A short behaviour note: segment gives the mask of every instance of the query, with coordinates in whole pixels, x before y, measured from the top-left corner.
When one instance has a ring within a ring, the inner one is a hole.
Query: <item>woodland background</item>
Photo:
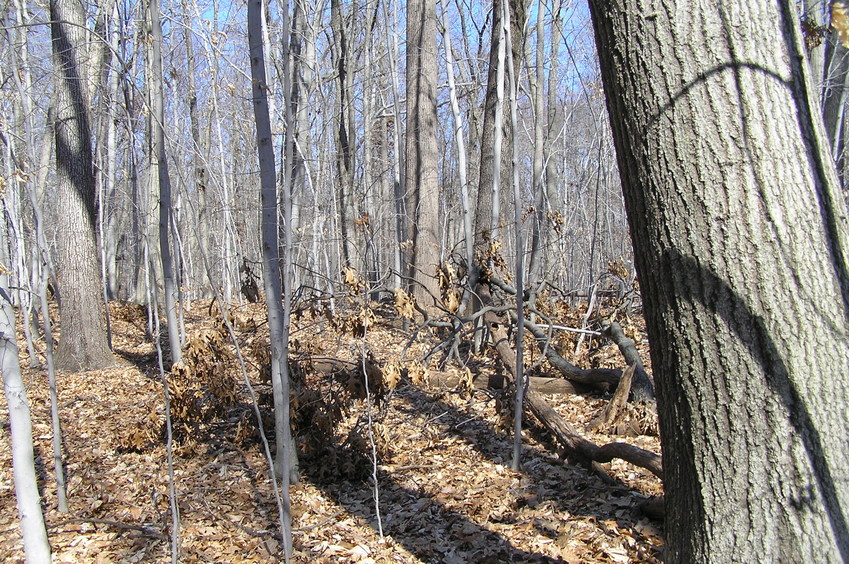
[[[297,155],[300,167],[293,179],[294,286],[334,293],[345,263],[341,224],[344,220],[350,265],[388,287],[401,286],[389,271],[400,271],[398,253],[407,236],[397,232],[396,186],[402,173],[405,90],[404,4],[389,2],[334,3],[340,16],[334,20],[332,4],[300,2],[293,4],[292,70],[299,87]],[[259,183],[244,4],[163,3],[162,12],[166,149],[171,174],[175,257],[183,299],[211,298],[211,286],[220,288],[225,302],[239,294],[243,261],[259,272]],[[544,8],[543,80],[539,83],[533,63],[538,34],[529,29],[522,45],[517,105],[520,184],[523,214],[534,206],[537,189],[532,182],[533,128],[535,111],[543,122],[545,157],[545,279],[565,293],[579,288],[585,293],[611,260],[628,261],[631,253],[586,5],[558,3]],[[145,3],[86,4],[86,20],[96,33],[89,36],[95,87],[91,107],[105,269],[110,297],[144,303],[145,233],[157,224],[158,180],[151,165],[149,64]],[[6,60],[3,88],[6,177],[17,196],[10,207],[28,222],[28,184],[33,186],[47,219],[55,212],[49,182],[39,182],[39,172],[49,175],[51,138],[47,118],[54,74],[50,52],[49,17],[45,5],[8,2],[3,47]],[[491,7],[485,3],[440,5],[452,42],[456,92],[466,145],[466,181],[474,203],[480,168],[480,144],[490,45]],[[444,39],[438,37],[438,146],[440,258],[446,262],[459,248],[463,236],[457,151],[446,76]],[[270,110],[277,157],[282,158],[283,123],[280,7],[271,2],[267,18]],[[503,254],[510,265],[514,259],[509,186],[502,189]],[[35,231],[22,222],[15,241],[24,248],[14,254],[29,274],[28,237]],[[545,105],[535,110],[531,94],[540,88]],[[338,160],[343,153],[351,157],[341,174]],[[207,254],[211,280],[204,269],[203,252]]]

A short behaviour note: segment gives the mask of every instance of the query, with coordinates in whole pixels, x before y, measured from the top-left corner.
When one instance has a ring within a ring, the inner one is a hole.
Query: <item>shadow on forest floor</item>
[[[528,535],[541,537],[554,544],[568,545],[570,528],[564,521],[573,518],[599,520],[607,518],[610,530],[634,530],[643,521],[636,506],[641,499],[634,496],[630,488],[618,481],[611,485],[582,468],[567,465],[535,446],[523,448],[523,469],[518,473],[503,467],[503,461],[512,455],[512,441],[470,409],[455,405],[451,400],[434,399],[429,393],[407,386],[396,395],[394,408],[402,417],[424,416],[438,425],[431,432],[465,444],[462,450],[474,449],[480,465],[476,472],[463,461],[446,460],[440,454],[440,444],[434,444],[419,451],[419,464],[405,465],[379,464],[377,474],[383,531],[424,562],[566,562],[564,558],[519,549],[497,530],[505,525],[517,527]],[[303,476],[354,515],[378,529],[371,479],[326,482],[320,460],[310,460],[303,465]],[[480,491],[476,480],[491,472],[501,483],[494,493]],[[405,477],[405,468],[430,467],[431,471],[422,481]],[[370,472],[373,465],[367,453],[360,451],[357,466]],[[532,516],[525,508],[535,509],[548,506],[551,518]],[[535,427],[534,434],[543,440],[547,438],[544,430]],[[453,486],[452,480],[471,487],[467,491]],[[610,519],[610,504],[619,507],[614,519]],[[491,498],[493,493],[503,496],[500,500]],[[554,444],[541,445],[554,451]]]
[[[511,439],[496,428],[499,418],[491,394],[419,389],[402,383],[372,415],[381,460],[373,470],[363,402],[342,401],[344,416],[323,443],[308,431],[315,419],[301,421],[302,482],[291,489],[296,562],[333,562],[363,560],[414,562],[656,562],[661,542],[658,527],[638,514],[637,505],[660,487],[653,476],[645,478],[632,468],[611,465],[611,473],[622,481],[610,484],[584,469],[559,461],[548,432],[528,421],[522,472],[510,471]],[[169,493],[163,429],[164,407],[157,357],[133,309],[116,322],[116,353],[127,365],[85,373],[60,375],[58,383],[65,435],[71,516],[57,513],[49,466],[49,405],[45,379],[36,371],[28,371],[41,478],[51,542],[64,561],[92,561],[95,554],[110,561],[161,561],[168,558]],[[255,415],[244,390],[238,391],[234,403],[223,406],[197,396],[199,405],[213,408],[200,423],[176,421],[175,476],[181,516],[182,560],[186,562],[219,561],[278,562],[281,554],[276,504],[268,477],[270,471],[257,437]],[[261,415],[266,429],[273,427],[269,385],[255,371],[263,365],[258,353],[267,350],[267,335],[246,330],[239,333],[240,343],[253,356],[249,375],[260,396]],[[17,562],[22,553],[13,532],[14,495],[0,490],[0,506],[10,517],[0,517],[0,560]],[[602,402],[586,398],[563,399],[564,415],[574,421],[588,420]],[[338,344],[338,333],[316,331],[312,340],[328,358],[344,358],[347,344]],[[214,374],[230,375],[239,387],[232,356],[218,350],[202,354]],[[313,372],[306,389],[330,397],[337,393],[339,384]],[[391,331],[376,335],[374,350],[384,357],[395,355]],[[209,335],[218,321],[200,316],[189,334]],[[377,478],[383,540],[379,537],[372,482],[373,471]],[[211,388],[195,375],[184,381],[204,394]],[[6,476],[2,462],[8,460],[8,449],[0,449],[0,477]],[[484,376],[487,366],[473,367]]]

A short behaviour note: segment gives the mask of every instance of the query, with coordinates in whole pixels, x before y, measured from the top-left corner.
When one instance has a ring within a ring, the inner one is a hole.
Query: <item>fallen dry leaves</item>
[[[499,430],[501,422],[494,397],[486,391],[433,390],[402,383],[372,412],[375,447],[381,459],[373,470],[365,401],[352,398],[323,413],[325,445],[308,444],[316,438],[305,431],[301,436],[302,481],[291,489],[296,562],[479,562],[657,562],[662,548],[662,525],[641,515],[638,504],[662,492],[660,482],[647,471],[618,460],[607,465],[608,480],[559,459],[551,439],[536,423],[528,420],[521,473],[510,470],[511,438]],[[37,461],[54,562],[165,562],[170,560],[167,465],[161,426],[164,419],[163,396],[152,345],[144,336],[144,312],[133,306],[112,304],[113,328],[120,365],[100,371],[58,375],[58,391],[65,438],[70,514],[56,511],[46,374],[41,370],[25,369],[34,427]],[[233,378],[242,394],[241,403],[215,412],[215,417],[180,423],[175,470],[181,520],[182,562],[279,562],[281,554],[276,507],[262,450],[234,358],[215,370]],[[337,328],[326,312],[313,311],[298,317],[296,354],[355,361],[367,349],[379,364],[412,364],[440,339],[425,332],[408,348],[409,334],[400,329],[401,324],[376,308],[377,318],[359,339]],[[16,513],[5,401],[0,400],[0,555],[4,562],[24,562]],[[548,396],[555,409],[599,445],[619,439],[659,453],[658,437],[591,434],[584,428],[607,404],[598,396]],[[263,373],[263,310],[261,304],[240,307],[233,315],[251,378],[263,397],[269,395]],[[311,399],[341,397],[340,383],[325,374],[305,369],[302,377]],[[196,304],[186,318],[189,335],[216,329],[221,323],[207,314],[206,304]],[[597,341],[585,346],[581,353],[587,364],[618,363],[615,349]],[[491,357],[481,356],[469,364],[473,373],[498,369]],[[652,429],[651,421],[630,425],[631,434]],[[264,416],[271,416],[265,399]]]

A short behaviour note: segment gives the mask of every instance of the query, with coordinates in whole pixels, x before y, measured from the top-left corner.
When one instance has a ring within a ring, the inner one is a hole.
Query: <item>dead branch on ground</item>
[[[631,394],[634,399],[640,401],[654,399],[654,392],[653,383],[645,371],[634,341],[630,338],[626,336],[620,324],[614,321],[604,320],[602,324],[603,333],[617,345],[627,364],[635,366],[635,370]]]
[[[623,373],[622,379],[613,396],[604,410],[602,414],[597,417],[590,423],[589,428],[594,431],[602,427],[608,426],[613,423],[621,412],[625,405],[629,394],[636,365],[632,363]]]
[[[662,479],[662,462],[660,456],[635,446],[617,442],[604,445],[600,447],[585,438],[562,418],[545,400],[537,391],[529,390],[526,396],[526,404],[531,413],[552,433],[567,455],[580,461],[589,466],[594,462],[599,463],[608,462],[614,458],[619,458],[646,469]],[[492,334],[495,347],[502,361],[515,381],[517,370],[515,353],[510,345],[506,332],[496,314],[489,314],[485,318]],[[487,288],[482,287],[480,293],[485,304],[492,299]]]
[[[537,340],[539,347],[550,363],[566,378],[571,381],[591,386],[604,391],[617,387],[622,376],[622,371],[615,369],[582,369],[570,363],[557,352],[550,344],[550,335],[526,318],[525,325]],[[604,334],[613,340],[619,347],[628,365],[636,364],[637,368],[634,376],[631,393],[632,399],[642,401],[654,398],[653,384],[645,372],[633,341],[625,335],[618,323],[607,322]],[[508,294],[515,295],[515,289],[510,286],[496,276],[490,276],[489,280],[492,284]],[[535,311],[531,303],[528,311]],[[515,313],[511,311],[511,319],[515,317]]]

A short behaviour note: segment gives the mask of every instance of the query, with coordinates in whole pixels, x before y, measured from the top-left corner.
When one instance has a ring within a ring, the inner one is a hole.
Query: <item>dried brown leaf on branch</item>
[[[399,317],[406,319],[413,319],[415,311],[415,303],[414,298],[409,295],[406,291],[401,288],[399,288],[394,291],[394,296],[395,302],[394,306]]]
[[[365,282],[356,269],[351,267],[345,267],[343,271],[344,279],[345,284],[348,286],[350,295],[354,296],[360,294],[365,287]]]
[[[831,18],[831,25],[837,32],[842,45],[846,48],[849,48],[849,4],[843,1],[832,1],[830,6]]]

